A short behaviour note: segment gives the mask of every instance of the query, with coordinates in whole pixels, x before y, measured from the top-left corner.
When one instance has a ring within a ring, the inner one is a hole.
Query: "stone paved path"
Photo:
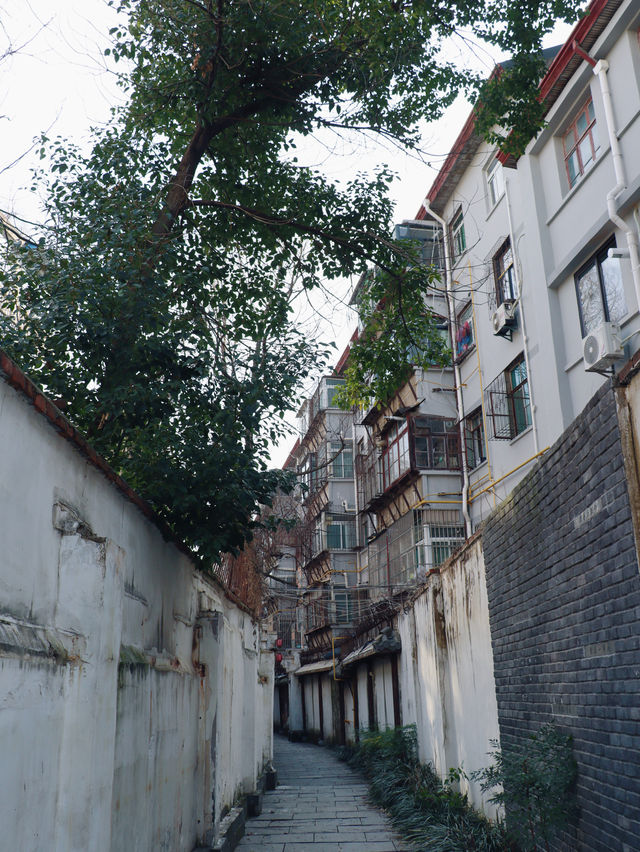
[[[274,737],[274,764],[278,773],[278,786],[276,791],[265,792],[262,815],[247,820],[245,835],[236,849],[245,852],[357,852],[393,852],[407,848],[393,831],[386,815],[367,802],[367,786],[363,779],[337,758],[329,749],[309,744],[291,743],[283,737]]]

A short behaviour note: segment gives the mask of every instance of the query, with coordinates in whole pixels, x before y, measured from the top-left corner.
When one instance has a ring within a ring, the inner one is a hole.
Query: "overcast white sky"
[[[28,220],[39,220],[38,194],[29,190],[31,169],[39,163],[36,149],[28,150],[43,130],[50,136],[59,135],[80,142],[87,140],[90,126],[108,121],[111,107],[121,97],[113,75],[108,69],[102,52],[109,44],[108,32],[116,17],[104,0],[0,0],[0,58],[11,47],[17,52],[0,62],[0,208]],[[309,147],[305,154],[310,163],[316,163],[330,176],[347,179],[356,171],[366,171],[385,161],[398,175],[392,191],[396,220],[414,217],[442,162],[468,114],[470,106],[460,98],[440,121],[425,127],[422,156],[406,155],[394,148],[373,147],[329,150],[324,146]],[[346,312],[340,300],[349,288],[346,281],[337,301],[330,303],[316,297],[317,323],[322,337],[336,340],[338,355],[347,343],[355,322]],[[478,48],[463,55],[459,43],[451,48],[460,54],[461,61],[472,62],[489,72],[497,56]],[[273,455],[273,463],[281,465],[293,440],[287,437]],[[547,44],[558,44],[567,37],[569,28],[561,27],[548,39]],[[30,227],[23,222],[22,228],[28,232]]]

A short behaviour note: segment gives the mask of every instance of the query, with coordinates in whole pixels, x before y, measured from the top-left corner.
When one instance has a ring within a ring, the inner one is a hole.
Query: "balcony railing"
[[[402,517],[369,544],[367,556],[369,583],[379,596],[384,596],[394,589],[416,585],[425,579],[429,571],[443,563],[464,540],[464,529],[459,512],[448,510],[415,509]]]
[[[320,381],[314,393],[310,399],[307,408],[305,419],[302,425],[302,430],[304,434],[310,428],[316,417],[320,412],[329,408],[336,407],[334,403],[334,397],[335,393],[340,386],[344,384],[344,379],[329,377],[324,377]]]

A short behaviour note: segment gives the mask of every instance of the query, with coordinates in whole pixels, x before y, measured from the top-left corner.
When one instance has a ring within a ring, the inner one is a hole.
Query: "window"
[[[531,425],[531,412],[529,396],[528,379],[524,357],[520,355],[506,370],[498,375],[485,389],[485,402],[487,435],[488,439],[513,439]]]
[[[352,612],[353,608],[350,594],[347,589],[335,589],[334,594],[334,600],[335,622],[339,624],[345,624],[350,622],[352,618]]]
[[[316,453],[309,453],[301,466],[301,480],[306,489],[306,496],[308,496],[316,491],[319,485],[319,477],[318,458]]]
[[[413,421],[413,439],[415,459],[415,469],[419,470],[430,469],[439,469],[456,470],[460,469],[459,434],[455,420],[421,417],[415,417]]]
[[[466,249],[466,241],[465,230],[462,211],[458,210],[451,223],[451,236],[453,263],[463,254]]]
[[[335,478],[346,478],[348,479],[353,477],[353,453],[351,445],[340,442],[330,442],[330,459],[333,459],[332,463],[332,476]]]
[[[521,357],[506,370],[507,392],[509,403],[512,432],[514,437],[524,431],[531,423],[531,414],[529,398],[528,379],[524,357]]]
[[[592,166],[597,156],[599,149],[599,142],[592,99],[590,99],[582,108],[573,122],[563,136],[563,145],[565,165],[569,187],[572,188],[577,182]]]
[[[493,259],[494,274],[496,290],[496,307],[507,301],[511,301],[515,300],[517,295],[516,288],[514,260],[510,240],[511,239],[507,238]]]
[[[466,418],[465,427],[465,439],[468,469],[472,469],[476,467],[486,460],[486,449],[484,429],[484,423],[481,408],[478,408]]]
[[[386,437],[387,445],[382,455],[382,465],[383,491],[388,488],[405,473],[411,469],[409,446],[409,432],[408,423],[405,419],[403,422],[394,422]]]
[[[493,159],[487,170],[486,177],[487,181],[490,206],[493,208],[502,196],[504,192],[504,177],[502,165],[498,159]]]
[[[473,347],[474,342],[473,327],[473,312],[472,305],[470,302],[458,315],[456,327],[456,336],[454,349],[456,359],[462,359]]]
[[[338,520],[335,518],[327,523],[326,532],[326,545],[328,549],[352,549],[355,545],[355,523],[352,521]]]
[[[438,525],[429,525],[429,537],[431,545],[433,568],[440,565],[465,541],[464,526]]]
[[[428,522],[427,513],[423,510],[414,510],[414,526],[413,533],[415,566],[418,572],[423,573],[442,564],[465,539],[464,527],[457,524],[434,524]]]
[[[611,240],[584,265],[575,276],[576,289],[581,328],[583,338],[606,321],[620,323],[627,312],[619,261],[615,258],[608,258],[608,250],[615,246],[615,240]]]
[[[335,394],[339,387],[340,387],[345,383],[344,379],[334,379],[326,378],[326,385],[327,407],[334,407],[333,399]]]

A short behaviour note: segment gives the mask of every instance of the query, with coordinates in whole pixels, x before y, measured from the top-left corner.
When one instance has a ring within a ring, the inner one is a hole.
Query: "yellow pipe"
[[[470,286],[470,293],[472,308],[472,314],[474,330],[474,339],[477,358],[480,389],[481,410],[483,421],[483,433],[487,463],[487,473],[490,481],[493,482],[492,478],[491,465],[488,444],[485,431],[486,416],[483,381],[479,348],[479,344],[477,336],[477,329],[475,305],[471,265],[469,259],[468,264],[468,270]],[[495,493],[494,495],[494,507],[495,505]],[[465,447],[462,451],[466,451]]]
[[[470,497],[470,500],[473,500],[480,496],[487,491],[491,490],[494,486],[510,476],[523,467],[548,451],[550,447],[548,446],[520,464],[508,472],[498,479],[492,482],[493,483]]]
[[[418,502],[411,507],[413,509],[421,506],[427,504],[451,504],[460,505],[462,502],[462,500],[435,500],[428,498],[423,498]]]

